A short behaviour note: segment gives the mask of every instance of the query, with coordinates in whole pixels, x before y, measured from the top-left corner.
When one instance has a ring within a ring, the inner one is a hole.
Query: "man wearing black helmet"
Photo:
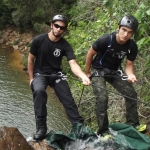
[[[119,22],[118,27],[118,32],[114,32],[110,34],[106,34],[101,37],[95,41],[89,50],[87,54],[86,61],[86,66],[85,70],[87,77],[91,77],[93,88],[94,93],[96,97],[96,115],[99,128],[97,134],[103,135],[108,129],[108,124],[109,124],[107,112],[108,102],[108,94],[106,88],[106,81],[110,84],[118,91],[123,95],[125,95],[126,105],[126,123],[135,127],[139,125],[139,122],[137,108],[137,101],[135,101],[137,98],[137,94],[131,84],[137,81],[136,77],[134,73],[134,61],[136,58],[138,50],[137,45],[131,38],[136,31],[138,27],[138,21],[134,16],[128,15],[122,18]],[[122,80],[121,76],[123,73],[121,65],[122,61],[126,55],[126,59],[127,58],[124,72],[127,76],[127,80]],[[92,64],[92,73],[89,71]]]
[[[75,75],[81,79],[84,85],[90,85],[90,80],[84,73],[76,62],[72,47],[70,45],[63,37],[61,37],[67,28],[68,24],[67,17],[60,15],[54,16],[50,25],[51,29],[49,33],[42,34],[35,37],[32,42],[28,59],[28,69],[31,87],[33,95],[34,107],[36,123],[36,132],[33,138],[36,140],[40,140],[44,139],[47,131],[47,107],[46,109],[47,97],[46,89],[48,85],[53,88],[60,101],[63,105],[67,114],[68,118],[72,125],[77,122],[83,123],[84,119],[79,115],[78,109],[73,98],[71,93],[67,81],[63,77],[60,66],[61,67],[63,55],[67,58],[72,71]],[[53,75],[60,75],[58,76],[51,76]]]

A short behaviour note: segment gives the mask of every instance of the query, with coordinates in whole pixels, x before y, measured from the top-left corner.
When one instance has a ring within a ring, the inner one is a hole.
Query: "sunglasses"
[[[55,29],[56,28],[60,28],[60,30],[65,30],[67,28],[64,26],[59,26],[58,24],[54,24]]]

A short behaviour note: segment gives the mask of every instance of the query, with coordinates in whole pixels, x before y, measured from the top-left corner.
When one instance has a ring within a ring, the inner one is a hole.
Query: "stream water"
[[[23,67],[21,63],[22,59],[20,54],[19,51],[10,49],[11,48],[4,48],[0,47],[0,126],[15,127],[19,129],[19,130],[25,138],[29,137],[33,135],[36,129],[35,124],[34,112],[33,107],[33,103],[31,91],[29,84],[29,80],[28,75],[23,69]],[[48,88],[47,90],[48,94],[48,101],[47,105],[48,115],[47,120],[48,128],[49,132],[51,130],[57,131],[60,130],[67,134],[70,129],[70,123],[67,118],[63,108],[52,89]]]

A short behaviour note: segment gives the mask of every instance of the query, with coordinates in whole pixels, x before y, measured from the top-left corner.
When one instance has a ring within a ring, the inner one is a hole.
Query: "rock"
[[[11,150],[9,149],[16,150],[34,150],[34,148],[30,145],[29,144],[23,136],[19,131],[17,128],[11,127],[7,127],[3,126],[5,127],[0,127],[0,150]]]
[[[38,142],[31,141],[29,142],[31,146],[32,144],[32,147],[36,150],[55,150],[53,148],[48,145],[47,144],[45,140]]]
[[[35,31],[29,30],[25,31],[24,33],[20,34],[19,33],[16,27],[11,27],[9,26],[1,32],[0,43],[1,44],[5,44],[7,46],[13,46],[13,48],[19,50],[22,54],[26,54],[28,52],[28,48],[24,48],[26,47],[30,47],[30,45],[32,41],[36,34],[36,33],[33,32]],[[23,48],[24,50],[24,51],[22,50]]]
[[[44,140],[40,142],[31,141],[27,141],[19,131],[17,128],[11,127],[7,127],[3,126],[5,127],[0,127],[0,150],[55,150],[47,144],[45,140]]]
[[[13,32],[13,28],[9,27],[8,27],[7,31],[8,33],[12,33]]]
[[[18,45],[13,45],[13,49],[16,50],[18,50]]]
[[[28,71],[28,70],[27,66],[24,66],[23,69],[24,71]]]
[[[0,44],[3,44],[4,43],[4,39],[0,39]]]

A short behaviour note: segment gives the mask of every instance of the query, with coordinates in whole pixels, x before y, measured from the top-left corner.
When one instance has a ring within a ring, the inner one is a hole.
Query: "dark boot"
[[[33,137],[34,140],[43,140],[44,139],[47,132],[47,129],[46,118],[36,118],[36,132]]]
[[[100,128],[97,132],[97,135],[104,136],[105,134],[106,132],[106,135],[109,131],[109,129],[104,129],[100,130]]]

